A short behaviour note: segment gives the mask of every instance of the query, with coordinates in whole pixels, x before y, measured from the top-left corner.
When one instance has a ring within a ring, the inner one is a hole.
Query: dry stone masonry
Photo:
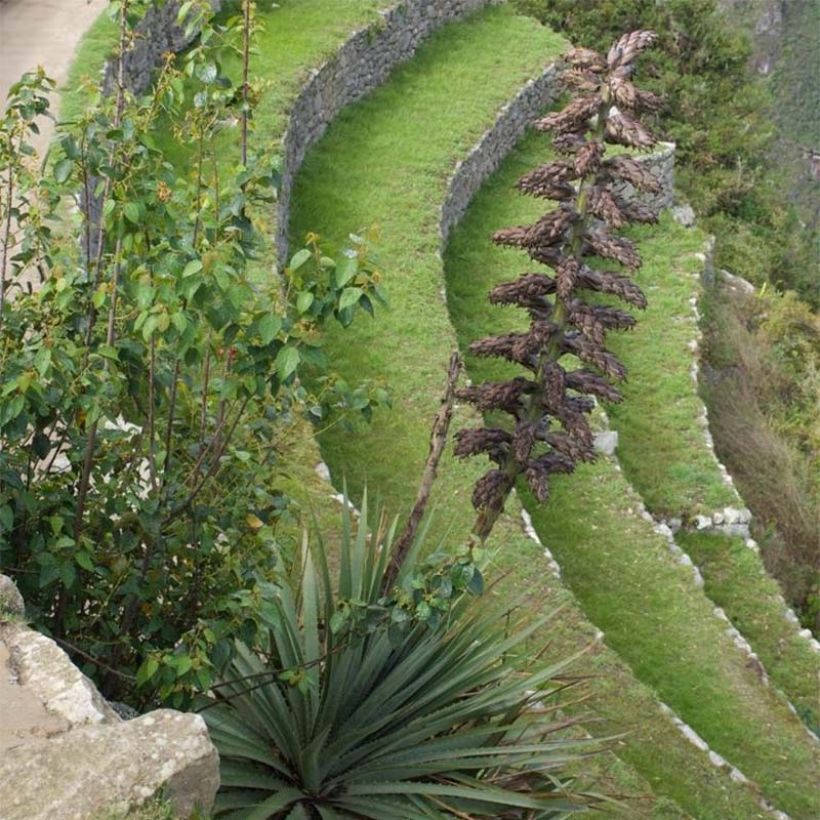
[[[423,41],[444,24],[457,20],[483,7],[496,4],[500,0],[403,0],[381,14],[381,21],[353,34],[325,64],[314,71],[294,103],[282,146],[282,182],[278,204],[276,242],[278,265],[284,268],[289,256],[289,213],[294,180],[308,150],[325,132],[329,124],[345,106],[362,98],[382,84],[397,65],[411,58]]]
[[[538,79],[530,80],[512,101],[502,108],[493,127],[484,134],[464,160],[458,163],[449,181],[447,193],[440,215],[440,229],[442,250],[446,244],[452,229],[460,222],[473,198],[485,180],[494,173],[534,120],[549,106],[559,91],[558,72],[555,66],[551,64]]]
[[[177,23],[179,11],[182,3],[177,0],[171,0],[162,4],[150,6],[137,26],[135,40],[123,59],[123,83],[126,89],[136,95],[144,94],[149,88],[155,71],[162,63],[165,53],[179,53],[193,43],[199,33],[196,27],[189,29],[186,25]],[[105,93],[111,93],[116,79],[114,63],[107,63],[103,85]],[[211,7],[217,12],[220,8],[223,0],[210,0]]]

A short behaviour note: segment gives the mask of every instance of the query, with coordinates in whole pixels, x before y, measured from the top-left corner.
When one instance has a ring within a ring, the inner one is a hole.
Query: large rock
[[[166,710],[159,710],[127,722],[78,728],[52,738],[32,741],[4,751],[0,760],[0,811],[4,820],[68,820],[124,814],[159,795],[170,803],[176,817],[189,817],[198,808],[206,812],[210,810],[218,784],[218,758],[201,716]]]
[[[20,623],[13,623],[0,626],[0,651],[6,655],[0,678],[0,691],[6,695],[0,702],[0,748],[19,745],[30,738],[44,735],[38,719],[41,714],[47,716],[49,727],[58,719],[63,733],[79,726],[120,721],[117,716],[87,677],[80,672],[54,641]],[[41,705],[26,728],[19,728],[13,735],[8,729],[6,706],[10,700],[15,702],[23,700]]]
[[[203,719],[196,715],[160,710],[123,722],[88,679],[71,662],[54,641],[28,627],[18,618],[4,619],[0,613],[0,819],[5,820],[100,818],[130,811],[159,794],[170,802],[177,817],[189,817],[196,807],[209,812],[219,783],[217,753],[209,738]],[[22,612],[22,599],[11,580],[0,575],[0,603],[5,611]]]
[[[25,608],[23,599],[18,589],[11,579],[4,575],[0,575],[0,619],[6,614],[22,617],[25,613]]]

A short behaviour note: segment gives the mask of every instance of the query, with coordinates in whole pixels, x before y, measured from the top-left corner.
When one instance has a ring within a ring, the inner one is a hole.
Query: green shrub
[[[52,163],[37,173],[27,141],[51,83],[42,74],[26,76],[12,91],[0,128],[2,274],[0,298],[0,563],[17,581],[34,620],[68,648],[111,698],[145,701],[156,696],[181,706],[196,689],[208,689],[215,668],[229,658],[236,633],[251,637],[270,598],[284,548],[276,532],[287,501],[277,489],[277,435],[293,409],[305,405],[314,416],[349,397],[356,412],[369,413],[371,394],[346,387],[311,396],[299,382],[302,368],[325,366],[317,331],[328,320],[347,325],[360,308],[371,312],[380,295],[366,239],[354,237],[349,248],[328,253],[315,237],[294,256],[283,280],[256,281],[248,270],[262,243],[254,222],[261,208],[271,208],[277,182],[273,158],[248,154],[241,128],[228,140],[242,93],[222,72],[221,55],[241,41],[241,29],[206,27],[199,43],[177,65],[165,63],[149,96],[135,100],[122,88],[59,130]],[[169,122],[186,133],[194,148],[187,164],[175,166],[160,148]],[[128,2],[118,6],[121,42],[131,38]],[[251,99],[239,117],[250,114]]]
[[[658,114],[657,130],[677,143],[678,185],[704,222],[704,228],[717,234],[719,264],[759,284],[767,280],[778,287],[796,289],[810,304],[820,304],[820,284],[815,274],[817,228],[802,224],[797,211],[784,192],[782,170],[770,168],[775,142],[775,102],[765,81],[748,71],[752,47],[746,36],[729,26],[714,0],[515,0],[518,8],[568,36],[576,44],[601,49],[623,30],[646,28],[659,32],[658,48],[640,62],[648,87],[663,96],[664,104]],[[755,250],[751,250],[737,235],[753,239]]]
[[[420,605],[433,597],[441,603],[442,619],[433,627],[403,614],[380,592],[396,545],[389,530],[368,530],[366,503],[355,535],[346,511],[337,568],[319,536],[304,549],[299,590],[278,589],[266,631],[251,645],[240,645],[224,678],[214,688],[219,700],[206,706],[204,716],[220,753],[222,784],[214,814],[239,818],[322,818],[365,817],[380,820],[443,817],[557,817],[582,809],[589,800],[560,779],[569,762],[590,751],[592,741],[571,739],[550,695],[565,685],[558,678],[567,663],[544,666],[523,652],[525,639],[552,617],[497,619],[480,600],[453,587],[449,571],[431,592],[422,595],[423,578],[436,575],[436,561],[419,568],[414,557],[422,548],[421,537],[399,567],[398,592]],[[355,621],[344,615],[352,604],[365,617]]]
[[[820,585],[817,568],[820,564],[820,415],[820,319],[793,293],[778,294],[770,290],[755,294],[732,294],[727,288],[710,289],[705,302],[704,396],[710,409],[710,423],[719,457],[729,466],[741,492],[755,514],[764,561],[807,626],[819,629]]]

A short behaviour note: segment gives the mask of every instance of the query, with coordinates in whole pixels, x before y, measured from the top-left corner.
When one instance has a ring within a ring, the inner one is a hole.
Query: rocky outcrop
[[[84,726],[48,739],[35,740],[4,751],[0,763],[0,809],[4,820],[45,820],[101,817],[123,815],[158,796],[169,803],[175,817],[190,817],[197,811],[210,811],[219,780],[217,756],[201,717],[167,710],[159,710],[119,725]]]
[[[87,677],[80,672],[54,641],[28,627],[22,619],[22,599],[11,580],[0,574],[0,817],[4,820],[33,820],[59,818],[96,818],[131,811],[158,795],[169,802],[178,818],[191,816],[195,809],[210,810],[219,782],[217,753],[208,736],[204,721],[197,715],[160,710],[123,722]]]
[[[25,612],[24,601],[15,584],[6,575],[0,575],[0,619],[5,615],[24,616]]]

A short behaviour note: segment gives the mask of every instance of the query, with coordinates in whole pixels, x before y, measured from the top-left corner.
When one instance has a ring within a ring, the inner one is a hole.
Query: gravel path
[[[9,89],[24,72],[42,64],[48,74],[57,81],[58,87],[64,83],[79,40],[106,6],[106,0],[0,0],[0,97],[4,105]],[[53,132],[53,122],[43,121],[35,146],[39,152],[46,148]],[[56,95],[51,105],[55,106],[59,103]]]

